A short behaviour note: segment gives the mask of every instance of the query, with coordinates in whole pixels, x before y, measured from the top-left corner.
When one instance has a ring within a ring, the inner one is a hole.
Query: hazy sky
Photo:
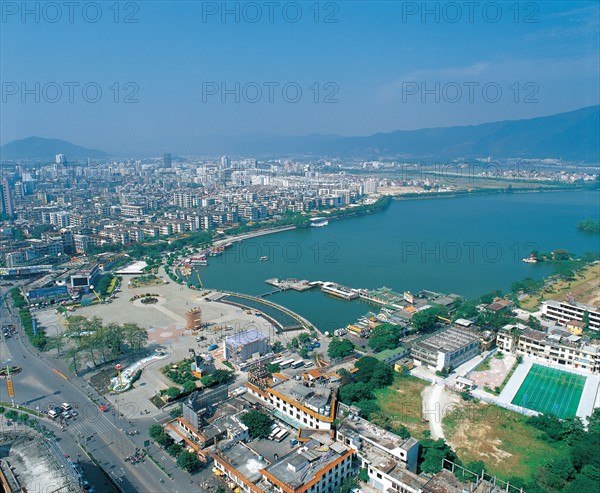
[[[361,135],[404,129],[468,124],[546,115],[599,103],[599,2],[429,2],[425,11],[422,2],[219,2],[143,2],[28,2],[31,12],[23,12],[22,2],[2,1],[0,64],[2,84],[1,143],[33,135],[65,139],[77,144],[112,151],[136,143],[185,136],[234,135],[253,133],[300,135],[311,133]]]

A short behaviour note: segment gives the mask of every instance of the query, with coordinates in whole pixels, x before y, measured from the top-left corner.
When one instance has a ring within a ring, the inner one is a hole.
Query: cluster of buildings
[[[193,161],[174,159],[166,153],[160,160],[116,162],[105,164],[69,163],[64,155],[57,155],[54,163],[42,165],[3,165],[1,204],[5,218],[12,218],[14,226],[21,232],[30,233],[41,226],[45,233],[34,240],[5,228],[0,235],[0,252],[7,267],[29,265],[59,263],[70,255],[85,253],[93,246],[126,245],[189,232],[203,231],[259,221],[278,220],[288,213],[308,213],[314,210],[354,206],[364,195],[377,192],[377,180],[341,174],[327,174],[319,172],[319,165],[279,161],[260,163],[254,160],[233,161],[225,156],[216,161]]]
[[[463,493],[465,485],[446,469],[435,475],[417,473],[420,442],[413,437],[403,438],[362,418],[358,408],[341,404],[336,399],[339,382],[335,374],[311,370],[294,375],[281,372],[270,374],[264,370],[264,365],[258,365],[249,374],[249,381],[243,390],[232,391],[223,385],[192,394],[183,404],[183,416],[165,424],[165,430],[175,441],[195,450],[202,461],[213,463],[213,472],[226,480],[229,487],[235,491],[253,493],[333,493],[362,469],[367,476],[369,485],[382,493],[434,493],[442,491],[449,493]],[[272,431],[268,438],[253,438],[241,417],[252,410],[260,410],[273,418]],[[471,473],[471,491],[503,491],[502,486],[495,490],[490,482]]]

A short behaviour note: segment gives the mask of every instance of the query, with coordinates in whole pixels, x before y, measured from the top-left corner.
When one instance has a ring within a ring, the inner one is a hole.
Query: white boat
[[[268,257],[266,256],[261,256],[260,259],[260,261],[268,261]]]
[[[521,260],[525,263],[537,263],[538,261],[533,254],[529,256],[531,257],[524,258]]]
[[[310,223],[312,227],[323,227],[328,225],[328,219],[323,217],[318,217],[316,218],[312,218],[310,219]]]

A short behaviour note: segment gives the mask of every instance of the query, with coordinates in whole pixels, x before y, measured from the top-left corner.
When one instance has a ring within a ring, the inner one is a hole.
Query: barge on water
[[[321,286],[321,291],[327,294],[346,300],[351,300],[355,299],[359,297],[357,290],[340,285],[336,283],[330,282],[324,282]]]

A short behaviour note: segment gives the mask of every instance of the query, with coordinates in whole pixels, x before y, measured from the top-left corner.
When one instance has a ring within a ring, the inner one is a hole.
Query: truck
[[[218,344],[212,344],[208,347],[208,351],[212,351],[218,348]]]

